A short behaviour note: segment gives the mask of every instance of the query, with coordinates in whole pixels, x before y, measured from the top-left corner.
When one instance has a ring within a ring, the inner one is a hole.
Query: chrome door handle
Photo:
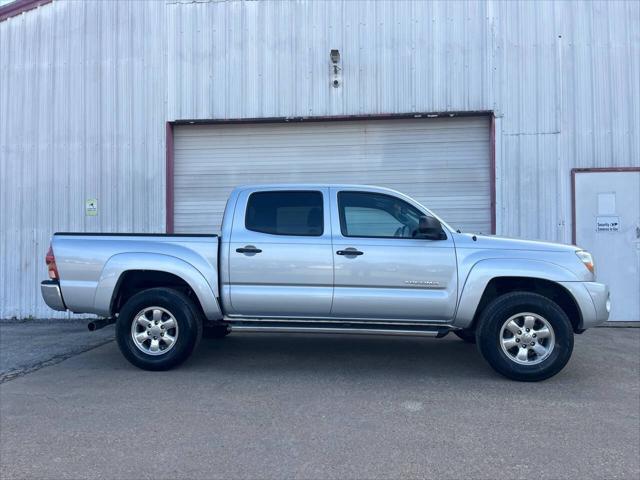
[[[241,248],[237,248],[235,252],[246,254],[255,254],[260,253],[263,251],[261,249],[255,248],[257,247],[251,245],[247,245],[247,246]]]
[[[355,256],[364,255],[362,254],[365,253],[355,249],[346,249],[344,250],[339,250],[335,253],[338,255],[351,256]]]

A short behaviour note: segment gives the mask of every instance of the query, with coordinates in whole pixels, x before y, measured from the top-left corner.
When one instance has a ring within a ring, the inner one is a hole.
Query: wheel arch
[[[480,300],[471,324],[471,329],[475,326],[479,317],[488,304],[495,299],[505,294],[518,291],[536,293],[541,295],[555,302],[567,315],[571,323],[575,333],[580,333],[579,327],[582,323],[582,314],[575,300],[569,291],[558,283],[545,279],[526,277],[495,277],[489,281]]]
[[[576,300],[570,291],[559,282],[576,281],[572,273],[562,267],[548,262],[523,260],[509,261],[502,260],[490,260],[478,262],[470,271],[461,293],[455,319],[454,324],[464,328],[474,328],[480,314],[491,301],[503,294],[518,291],[537,293],[546,297],[558,304],[565,312],[569,318],[576,333],[581,333],[582,313]]]
[[[105,315],[114,315],[129,297],[142,290],[157,287],[168,287],[177,289],[190,296],[206,318],[210,320],[217,320],[222,318],[222,313],[213,288],[202,274],[192,265],[176,257],[162,254],[127,253],[112,256],[104,267],[97,287],[94,302],[95,310]]]

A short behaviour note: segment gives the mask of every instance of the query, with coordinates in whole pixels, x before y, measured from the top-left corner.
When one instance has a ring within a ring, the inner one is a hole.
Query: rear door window
[[[251,194],[248,200],[245,219],[245,228],[248,230],[275,235],[314,236],[321,236],[324,230],[323,205],[323,197],[320,191],[268,191],[266,192],[255,192]]]

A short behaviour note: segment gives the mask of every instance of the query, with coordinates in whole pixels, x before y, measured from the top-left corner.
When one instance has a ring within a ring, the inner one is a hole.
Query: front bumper
[[[579,327],[582,330],[602,324],[608,320],[610,311],[610,294],[608,286],[604,284],[595,282],[560,282],[573,296],[581,312],[581,321]]]
[[[67,309],[64,303],[59,284],[53,280],[47,280],[41,282],[41,293],[43,298],[45,302],[50,308],[54,310],[63,311],[67,310]]]

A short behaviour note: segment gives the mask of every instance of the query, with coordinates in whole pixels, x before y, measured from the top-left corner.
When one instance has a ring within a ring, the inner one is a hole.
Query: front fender
[[[500,277],[520,277],[533,278],[558,282],[574,282],[579,280],[574,273],[567,269],[551,262],[516,258],[512,259],[504,258],[500,259],[487,259],[479,261],[471,268],[462,288],[459,298],[453,325],[463,328],[470,326],[472,322],[483,294],[488,284],[492,279]]]
[[[146,270],[166,272],[175,275],[185,281],[195,293],[208,320],[222,319],[222,313],[213,288],[199,270],[189,263],[179,258],[169,255],[153,253],[124,253],[112,256],[104,265],[96,290],[94,300],[95,313],[106,316],[111,315],[110,308],[114,292],[120,278],[126,271],[137,270]]]

